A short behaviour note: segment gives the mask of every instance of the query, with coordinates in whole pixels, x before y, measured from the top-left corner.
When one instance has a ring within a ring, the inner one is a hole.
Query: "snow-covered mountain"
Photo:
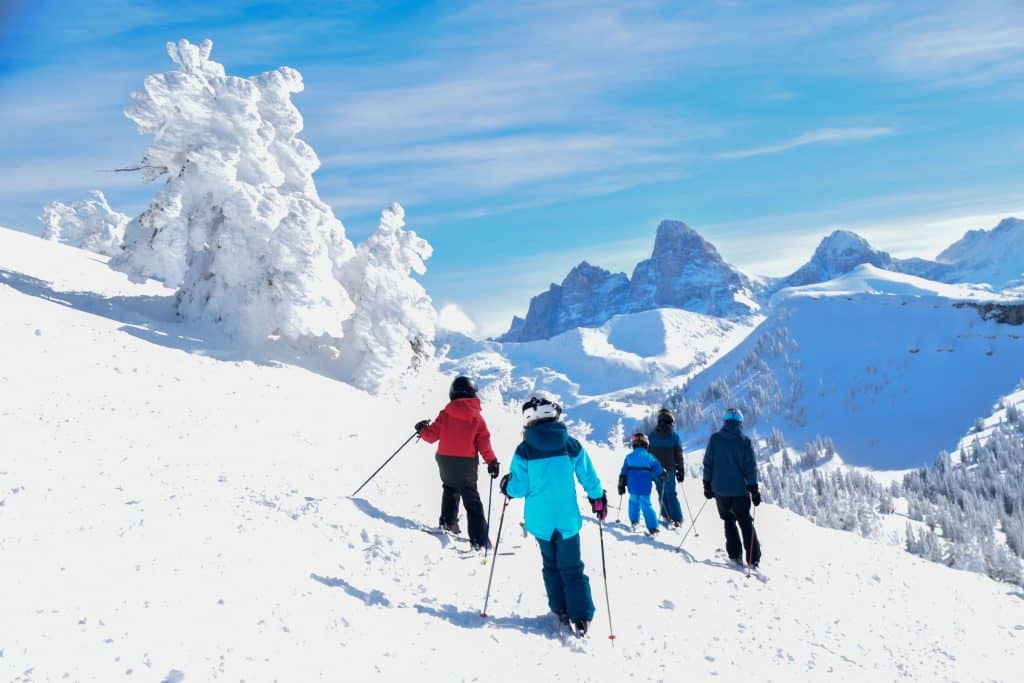
[[[1017,312],[1024,312],[1024,301],[976,286],[943,284],[862,264],[849,274],[822,284],[781,290],[771,301],[767,320],[742,344],[697,376],[677,399],[679,414],[700,435],[729,402],[745,407],[755,430],[780,429],[791,443],[802,444],[822,434],[831,437],[847,463],[882,469],[901,469],[929,462],[943,449],[949,447],[998,397],[1011,391],[1024,374],[1024,334]]]
[[[822,240],[813,255],[810,261],[789,276],[778,282],[776,288],[799,286],[824,282],[849,273],[859,265],[866,264],[888,270],[897,270],[896,262],[888,253],[874,249],[867,240],[853,232],[842,230],[836,230]]]
[[[647,401],[635,395],[651,390],[664,391],[679,386],[743,340],[761,318],[754,316],[733,320],[676,309],[661,308],[635,313],[617,315],[596,327],[577,327],[549,338],[519,343],[472,340],[462,335],[448,333],[437,340],[439,347],[446,348],[445,370],[472,374],[485,390],[500,400],[519,401],[539,390],[555,396],[572,411],[575,420],[587,422],[601,438],[621,419],[642,419],[650,409]]]
[[[0,549],[4,605],[0,628],[0,678],[7,680],[408,680],[411,671],[422,680],[656,680],[678,671],[698,680],[1012,680],[1023,665],[1024,601],[1015,587],[911,557],[901,549],[821,527],[768,503],[757,509],[767,582],[746,579],[724,562],[720,522],[709,505],[677,554],[678,534],[652,541],[611,522],[602,529],[616,642],[609,643],[598,526],[587,521],[581,546],[599,609],[589,640],[566,641],[546,611],[536,544],[518,534],[522,503],[509,504],[497,563],[486,566],[457,554],[451,541],[421,532],[437,519],[439,490],[432,448],[413,442],[354,500],[346,497],[412,432],[412,422],[432,414],[444,403],[445,379],[426,372],[408,385],[400,400],[368,394],[301,367],[240,355],[216,326],[176,318],[170,291],[157,284],[132,285],[93,254],[0,229]],[[516,417],[489,400],[484,405],[500,458],[506,463],[520,435]],[[605,485],[612,488],[623,454],[589,444]],[[495,577],[488,620],[478,617],[491,566]],[[689,478],[683,488],[696,513],[701,500],[699,483]]]
[[[666,220],[659,224],[651,257],[637,264],[631,278],[622,273],[614,274],[585,261],[574,268],[560,285],[552,284],[548,291],[532,298],[526,318],[514,318],[509,330],[498,339],[505,342],[524,342],[549,338],[569,329],[601,325],[615,315],[671,307],[709,315],[733,317],[747,315],[759,309],[754,297],[754,286],[748,277],[724,261],[715,247],[683,222]]]
[[[946,279],[951,281],[987,283],[997,288],[1019,283],[1024,275],[1024,220],[1010,217],[1003,220],[992,230],[971,230],[961,239],[939,254],[937,261],[951,267],[953,273]]]

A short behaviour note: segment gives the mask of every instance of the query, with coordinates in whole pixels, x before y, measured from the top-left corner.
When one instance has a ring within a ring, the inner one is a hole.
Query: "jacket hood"
[[[719,430],[719,434],[727,438],[738,438],[743,436],[742,426],[739,422],[732,420],[726,421],[722,428]]]
[[[453,400],[445,407],[444,412],[453,418],[465,421],[471,421],[480,415],[482,410],[479,398],[461,398]]]
[[[654,428],[653,432],[660,435],[667,435],[671,434],[674,430],[674,423],[668,422],[659,422],[655,428]]]
[[[533,448],[545,451],[557,450],[565,447],[569,437],[565,424],[559,421],[550,421],[535,424],[525,430],[524,441]]]

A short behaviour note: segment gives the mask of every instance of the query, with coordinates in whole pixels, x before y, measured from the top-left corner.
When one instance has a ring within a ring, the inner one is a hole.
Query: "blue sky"
[[[103,172],[139,160],[146,142],[121,112],[147,74],[172,69],[163,47],[170,39],[214,40],[213,56],[235,75],[250,75],[286,64],[303,72],[307,90],[294,98],[306,118],[305,136],[322,159],[317,186],[357,242],[374,229],[380,209],[393,200],[405,205],[408,223],[436,247],[424,282],[438,303],[456,302],[488,332],[496,332],[536,294],[582,259],[626,272],[650,251],[656,224],[662,217],[684,220],[715,242],[727,260],[754,273],[782,275],[805,261],[821,236],[838,227],[854,229],[899,256],[932,256],[968,228],[991,227],[1001,216],[1024,213],[1024,118],[1024,14],[1019,1],[822,3],[814,2],[418,2],[350,3],[61,1],[0,2],[0,224],[33,232],[43,202],[79,200],[92,188],[104,189],[114,207],[135,215],[156,191],[130,175]]]

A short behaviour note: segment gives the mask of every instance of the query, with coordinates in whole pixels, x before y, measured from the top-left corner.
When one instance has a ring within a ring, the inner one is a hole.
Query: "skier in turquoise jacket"
[[[525,529],[538,539],[543,561],[542,573],[550,609],[565,623],[569,623],[577,635],[584,636],[595,612],[590,586],[580,554],[580,533],[582,520],[577,501],[576,480],[584,488],[594,513],[602,520],[607,516],[607,497],[588,453],[577,440],[569,436],[561,417],[561,406],[546,399],[534,397],[523,406],[524,436],[510,464],[510,471],[501,481],[501,492],[510,498],[525,498]]]
[[[658,516],[651,503],[651,495],[653,483],[656,478],[663,486],[667,473],[658,461],[648,450],[649,444],[648,437],[642,433],[635,433],[631,439],[632,450],[626,457],[619,475],[618,490],[621,497],[628,489],[629,495],[628,511],[631,524],[636,528],[642,510],[648,534],[655,535],[659,530]]]

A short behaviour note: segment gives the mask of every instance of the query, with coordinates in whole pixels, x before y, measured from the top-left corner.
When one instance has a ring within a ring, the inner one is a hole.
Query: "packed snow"
[[[0,669],[7,680],[407,679],[468,680],[703,679],[813,681],[829,676],[847,680],[1014,680],[1024,661],[1024,595],[1019,588],[917,559],[898,549],[819,527],[767,503],[757,510],[766,580],[749,579],[724,563],[720,524],[709,505],[679,552],[676,532],[653,541],[611,521],[604,532],[615,642],[608,641],[598,526],[589,520],[583,530],[583,550],[599,611],[590,638],[566,639],[546,611],[536,544],[519,533],[520,501],[508,507],[498,556],[489,620],[479,618],[489,566],[460,556],[449,540],[421,532],[437,520],[439,489],[431,448],[415,441],[354,500],[346,497],[410,434],[415,420],[433,415],[443,404],[447,380],[425,368],[399,397],[375,397],[309,369],[236,353],[219,327],[175,318],[171,291],[155,283],[130,285],[95,255],[0,229],[0,427],[4,457],[0,467],[0,579],[7,590],[0,628]],[[506,464],[519,436],[519,419],[492,400],[484,405],[499,456]],[[587,444],[610,490],[624,453]],[[683,488],[694,513],[702,503],[699,484],[691,478]],[[492,536],[501,505],[495,500]]]

